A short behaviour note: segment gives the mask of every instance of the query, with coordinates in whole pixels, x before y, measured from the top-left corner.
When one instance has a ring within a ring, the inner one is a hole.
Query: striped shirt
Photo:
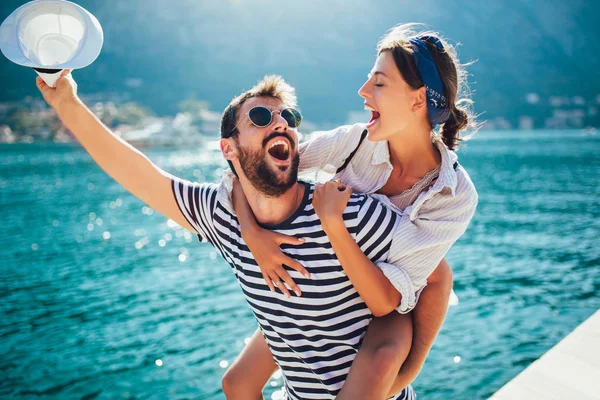
[[[405,314],[415,307],[420,293],[427,283],[427,279],[444,257],[448,250],[466,230],[478,204],[478,195],[468,174],[462,167],[454,168],[457,161],[457,155],[448,149],[438,135],[432,135],[432,141],[442,157],[438,179],[426,190],[421,192],[410,206],[406,206],[400,197],[390,197],[374,194],[386,184],[393,169],[387,141],[372,142],[367,139],[361,142],[361,135],[366,129],[365,124],[355,124],[324,132],[316,132],[310,141],[300,144],[300,176],[317,181],[327,180],[334,176],[353,188],[355,192],[368,193],[391,206],[400,214],[398,232],[393,243],[395,263],[381,262],[377,264],[403,297],[397,311]]]
[[[267,227],[273,231],[306,239],[302,245],[282,245],[282,251],[301,262],[312,276],[309,280],[295,270],[285,268],[302,290],[302,296],[288,298],[280,293],[270,291],[253,256],[241,236],[239,224],[231,199],[231,187],[225,182],[218,184],[200,184],[174,178],[172,184],[173,193],[182,213],[198,234],[200,241],[211,243],[231,266],[246,299],[255,316],[277,364],[281,368],[288,396],[292,399],[334,399],[342,386],[368,326],[373,316],[349,280],[335,254],[312,206],[313,185],[304,182],[305,192],[300,206],[285,222]],[[400,232],[398,215],[381,202],[366,195],[353,194],[344,212],[344,221],[349,231],[362,250],[373,262],[386,261],[394,264],[397,260],[391,245]],[[393,398],[402,399],[415,399],[414,391],[409,387]]]

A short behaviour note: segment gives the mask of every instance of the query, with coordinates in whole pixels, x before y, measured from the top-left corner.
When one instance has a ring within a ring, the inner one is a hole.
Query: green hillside
[[[454,42],[460,42],[459,52],[462,62],[478,60],[470,69],[477,112],[485,112],[485,118],[503,116],[514,122],[525,112],[541,119],[550,112],[547,99],[551,96],[582,96],[587,102],[595,100],[600,91],[600,55],[595,22],[600,12],[600,3],[591,1],[521,0],[494,2],[478,2],[427,0],[416,2],[401,1],[309,0],[277,1],[273,0],[241,1],[158,0],[96,1],[87,0],[78,2],[97,16],[105,31],[105,45],[99,59],[89,67],[76,73],[81,93],[127,93],[130,99],[149,107],[159,115],[176,113],[180,99],[191,97],[208,101],[213,109],[221,110],[231,97],[267,73],[279,73],[297,87],[301,106],[308,120],[322,123],[345,122],[347,111],[362,109],[362,102],[356,93],[374,61],[376,41],[386,30],[396,23],[418,21],[442,32]],[[3,80],[0,101],[16,101],[27,95],[37,95],[32,71],[12,64],[2,56],[0,63]],[[23,1],[5,0],[0,7],[0,16],[2,20]],[[526,103],[525,95],[531,92],[537,93],[541,100],[534,108]]]

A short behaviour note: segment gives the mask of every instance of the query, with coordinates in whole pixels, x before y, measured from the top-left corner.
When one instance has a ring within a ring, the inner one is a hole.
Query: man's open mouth
[[[270,144],[268,149],[268,153],[275,159],[279,161],[287,161],[290,156],[290,151],[289,146],[287,141],[282,139],[277,139]]]

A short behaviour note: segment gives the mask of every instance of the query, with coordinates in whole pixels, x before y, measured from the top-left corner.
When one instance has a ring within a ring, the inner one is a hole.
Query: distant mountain
[[[148,106],[160,115],[176,113],[180,99],[192,97],[208,101],[213,109],[222,110],[232,97],[268,73],[279,73],[297,88],[301,107],[307,119],[320,123],[339,123],[345,121],[347,112],[362,108],[362,101],[356,93],[374,62],[376,41],[387,29],[400,22],[423,22],[455,42],[460,42],[459,53],[462,62],[477,60],[470,68],[470,78],[477,112],[486,112],[484,119],[502,115],[515,122],[522,113],[537,113],[525,100],[526,93],[535,92],[541,99],[538,110],[546,105],[549,96],[581,96],[586,99],[595,99],[600,92],[600,58],[597,19],[600,14],[600,1],[523,0],[493,1],[423,0],[419,1],[297,0],[286,1],[268,0],[244,1],[165,0],[83,1],[77,2],[96,15],[104,28],[105,44],[102,54],[95,63],[75,75],[82,93],[110,92],[129,93],[133,100]],[[27,95],[37,95],[33,71],[12,64],[2,56],[0,70],[3,79],[0,101],[20,100]],[[0,6],[0,17],[3,21],[23,1],[4,0]]]

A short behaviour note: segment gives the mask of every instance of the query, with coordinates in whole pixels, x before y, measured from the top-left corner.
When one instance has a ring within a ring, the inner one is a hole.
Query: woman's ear
[[[427,87],[423,86],[415,91],[414,92],[414,96],[412,110],[414,113],[424,107],[427,108],[426,88]]]
[[[226,160],[232,161],[237,159],[237,149],[233,139],[231,138],[225,138],[220,140],[220,147],[223,155]]]

